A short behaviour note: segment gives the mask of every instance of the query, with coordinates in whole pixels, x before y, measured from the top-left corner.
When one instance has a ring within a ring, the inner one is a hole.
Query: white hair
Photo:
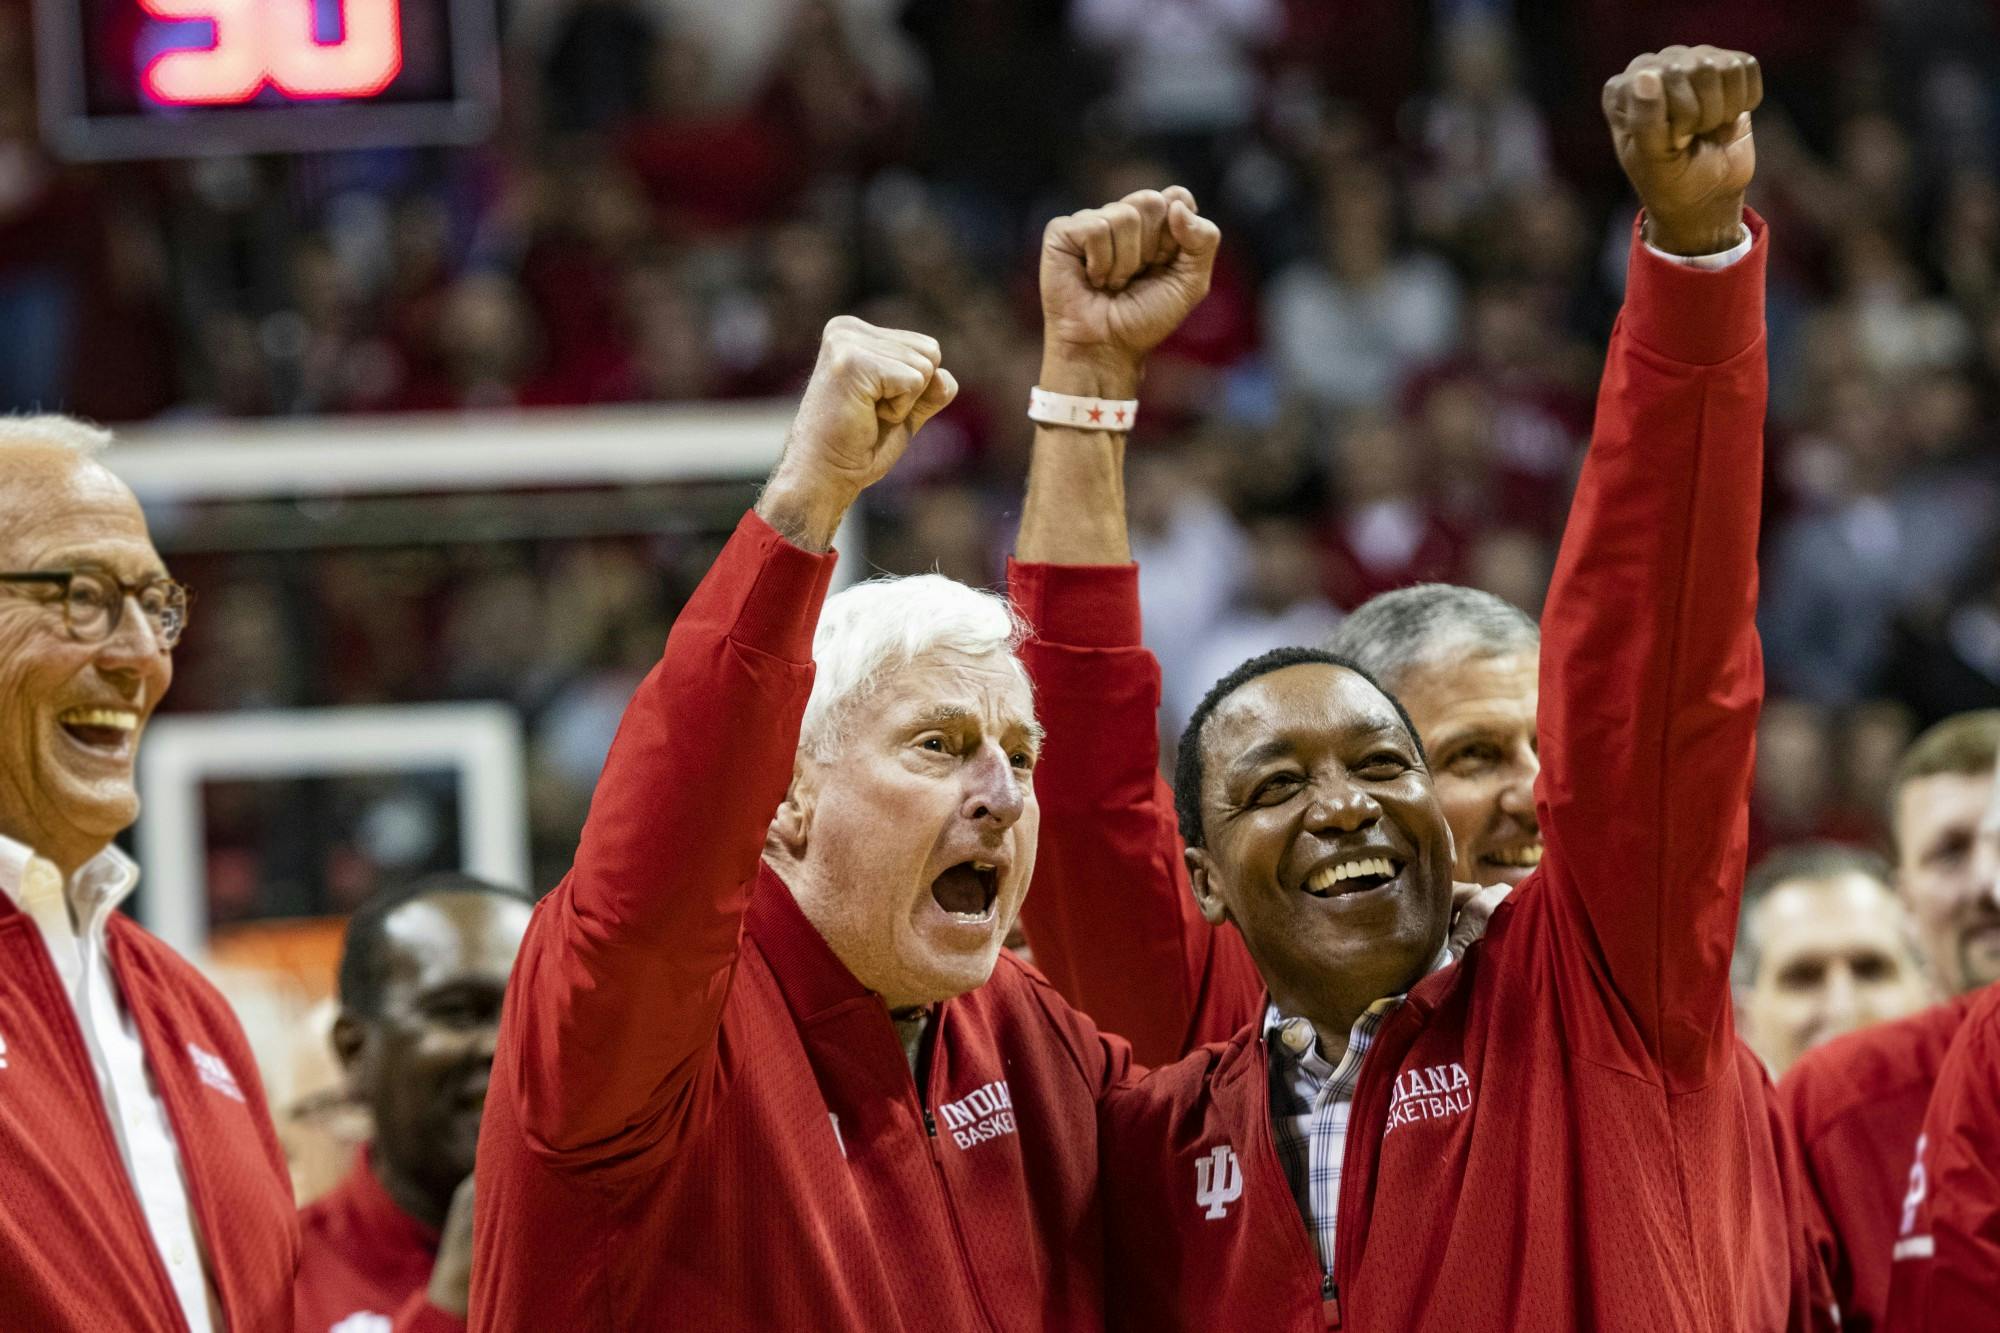
[[[812,642],[816,673],[801,725],[799,752],[823,763],[833,758],[841,744],[853,709],[895,672],[933,651],[952,651],[976,658],[1003,656],[1026,684],[1027,674],[1014,653],[1029,631],[1004,597],[937,574],[879,578],[852,586],[826,600]]]
[[[57,414],[0,415],[0,448],[52,448],[69,451],[82,458],[95,458],[113,443],[111,431],[73,417]]]

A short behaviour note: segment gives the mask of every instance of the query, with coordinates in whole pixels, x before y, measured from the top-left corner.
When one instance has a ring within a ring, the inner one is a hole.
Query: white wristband
[[[1028,413],[1029,419],[1042,424],[1090,430],[1125,432],[1133,429],[1139,404],[1137,400],[1114,400],[1062,394],[1031,387]]]

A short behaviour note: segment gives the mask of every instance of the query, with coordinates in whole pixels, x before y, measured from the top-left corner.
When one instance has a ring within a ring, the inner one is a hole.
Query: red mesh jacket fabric
[[[0,1328],[38,1333],[183,1333],[186,1325],[122,1159],[74,1013],[32,920],[7,903],[0,912],[0,1035],[6,1046],[0,1073]],[[237,1331],[289,1328],[298,1235],[289,1177],[248,1046],[227,1003],[187,962],[120,913],[107,926],[112,968],[141,1037],[146,1059],[179,1145],[197,1225],[227,1327]],[[231,1080],[216,1079],[210,1056],[226,1067]]]

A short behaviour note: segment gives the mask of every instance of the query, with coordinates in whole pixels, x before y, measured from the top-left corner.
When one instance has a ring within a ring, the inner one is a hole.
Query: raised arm
[[[810,690],[812,635],[834,566],[829,544],[847,507],[900,456],[911,435],[956,392],[934,340],[841,317],[831,322],[784,451],[755,510],[744,519],[672,628],[663,658],[634,693],[601,775],[572,870],[537,911],[510,984],[494,1076],[496,1095],[513,1095],[524,1132],[552,1160],[582,1166],[670,1151],[713,1105],[716,1038],[739,948],[742,920],[769,823],[791,780],[800,719]]]
[[[1141,642],[1137,582],[1127,535],[1123,472],[1126,430],[1099,428],[1084,408],[1078,425],[1037,424],[1016,561],[1010,568],[1011,596],[1036,633],[1024,650],[1048,738],[1035,778],[1043,818],[1036,873],[1022,916],[1038,964],[1067,998],[1104,1028],[1129,1038],[1141,1063],[1166,1063],[1200,1041],[1225,1036],[1253,1013],[1262,987],[1238,939],[1203,922],[1188,890],[1171,796],[1158,776],[1159,668]],[[1054,220],[1047,228],[1040,267],[1046,338],[1040,388],[1084,399],[1122,402],[1137,398],[1147,352],[1168,335],[1205,294],[1220,234],[1185,189],[1137,192],[1116,203]],[[1103,427],[1118,426],[1114,408],[1099,412]]]
[[[1757,62],[1738,53],[1677,47],[1640,59],[1606,86],[1605,105],[1621,161],[1646,207],[1641,236],[1632,246],[1626,302],[1611,340],[1590,451],[1576,493],[1543,620],[1540,815],[1546,842],[1545,887],[1574,909],[1580,951],[1674,1086],[1701,1086],[1734,1059],[1728,971],[1746,850],[1746,807],[1763,673],[1753,620],[1767,374],[1763,324],[1764,230],[1741,202],[1754,165],[1749,113],[1762,96]],[[1738,262],[1709,271],[1654,254],[1723,256],[1741,241],[1746,218],[1753,246]]]

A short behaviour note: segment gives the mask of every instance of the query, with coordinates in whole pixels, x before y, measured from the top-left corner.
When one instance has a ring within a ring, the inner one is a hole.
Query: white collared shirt
[[[106,940],[106,920],[137,885],[138,866],[112,846],[79,869],[66,886],[57,868],[19,843],[0,835],[0,887],[36,924],[69,1000],[130,1179],[191,1333],[214,1333],[221,1321],[187,1187],[185,1170],[168,1114],[148,1069],[139,1034],[112,971]]]

